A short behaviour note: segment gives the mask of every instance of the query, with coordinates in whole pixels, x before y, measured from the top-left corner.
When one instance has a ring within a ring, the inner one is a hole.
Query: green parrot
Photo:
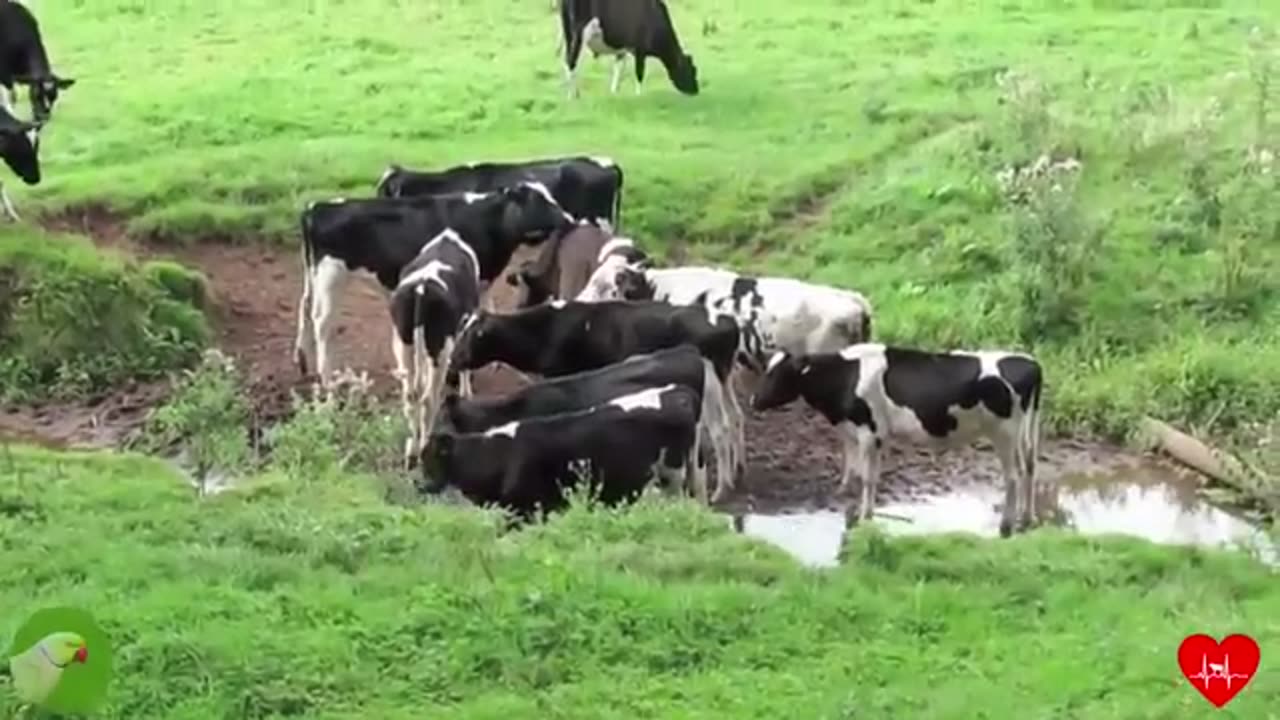
[[[43,702],[55,689],[65,668],[72,663],[85,663],[89,655],[85,641],[80,635],[70,632],[56,632],[47,635],[26,651],[10,658],[9,669],[16,693],[22,702],[31,705],[37,705]]]

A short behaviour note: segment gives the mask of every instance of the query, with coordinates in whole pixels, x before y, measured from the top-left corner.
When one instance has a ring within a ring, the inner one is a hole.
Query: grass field
[[[1033,350],[1048,368],[1047,430],[1124,437],[1143,413],[1248,445],[1280,424],[1280,206],[1276,202],[1274,90],[1280,8],[1252,2],[896,2],[672,0],[672,14],[704,84],[699,98],[678,96],[655,67],[642,94],[607,95],[609,62],[584,60],[579,101],[564,99],[554,14],[545,0],[222,0],[96,0],[36,5],[56,69],[80,80],[61,100],[41,146],[46,181],[34,189],[3,176],[24,218],[92,209],[125,218],[130,234],[164,243],[271,243],[294,263],[297,213],[311,198],[367,194],[388,162],[424,167],[582,152],[613,156],[626,170],[623,230],[668,260],[713,263],[854,287],[872,299],[880,339],[929,347],[1000,346]],[[96,612],[120,646],[107,718],[706,717],[891,718],[1042,718],[1280,717],[1280,676],[1268,658],[1280,640],[1280,588],[1273,573],[1240,556],[1044,530],[1003,543],[956,537],[886,539],[866,530],[848,539],[848,564],[828,573],[807,572],[774,548],[733,535],[724,517],[686,504],[648,503],[618,515],[580,509],[540,529],[500,536],[491,515],[386,502],[394,489],[350,469],[374,465],[393,429],[305,414],[278,436],[272,463],[241,490],[200,500],[162,463],[132,455],[55,453],[0,445],[0,608],[6,623],[41,605],[66,601]],[[0,229],[0,399],[15,402],[113,387],[124,379],[188,365],[209,340],[202,278],[174,265],[142,265],[78,239],[26,225]],[[1175,648],[1192,631],[1252,633],[1262,646],[1263,671],[1226,711],[1215,711],[1177,675]],[[172,428],[197,428],[211,459],[243,458],[241,412],[213,390],[171,414]],[[1067,170],[1005,186],[1000,175],[1044,157]],[[368,456],[346,463],[344,437]]]
[[[16,480],[0,485],[0,541],[7,571],[0,606],[18,616],[43,604],[69,602],[92,610],[114,639],[116,672],[104,718],[499,718],[539,716],[563,718],[1008,718],[1010,707],[1026,718],[1276,718],[1280,675],[1267,657],[1280,641],[1280,587],[1271,573],[1242,556],[1162,548],[1132,539],[1080,539],[1052,530],[1004,543],[957,537],[889,540],[869,532],[852,535],[845,547],[849,564],[831,571],[806,571],[776,548],[734,535],[723,518],[687,503],[645,502],[627,513],[575,510],[542,529],[500,536],[492,515],[390,505],[361,478],[318,475],[301,484],[272,473],[238,491],[198,500],[178,476],[155,460],[19,451],[0,457],[0,470]],[[1263,669],[1226,711],[1215,711],[1178,676],[1174,653],[1183,636],[1249,631],[1262,647]]]

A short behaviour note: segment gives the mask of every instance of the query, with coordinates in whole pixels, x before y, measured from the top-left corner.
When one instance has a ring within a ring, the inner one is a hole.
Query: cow
[[[653,56],[662,63],[672,84],[679,92],[689,96],[696,96],[699,92],[697,69],[692,56],[683,51],[666,4],[663,0],[560,0],[559,8],[564,49],[565,72],[569,98],[578,98],[576,71],[584,44],[594,56],[612,55],[614,59],[610,93],[618,92],[625,55],[632,54],[636,81],[635,90],[639,94],[644,79],[646,59]]]
[[[520,371],[553,378],[603,367],[636,355],[688,343],[694,345],[711,364],[723,395],[721,407],[725,408],[730,439],[744,416],[731,387],[731,376],[739,340],[739,324],[730,316],[712,314],[701,308],[646,301],[619,301],[588,303],[558,300],[503,315],[482,310],[466,321],[457,341],[453,366],[460,370],[473,370],[500,361]],[[717,450],[717,489],[712,502],[722,499],[732,485],[731,475],[738,466],[732,441],[723,438]]]
[[[693,457],[701,401],[693,389],[675,383],[649,388],[582,410],[517,420],[476,433],[457,433],[444,427],[432,436],[421,454],[421,475],[416,485],[423,494],[436,494],[453,485],[467,498],[477,505],[499,505],[528,520],[537,512],[551,513],[566,507],[565,491],[585,478],[598,493],[599,501],[608,506],[634,501],[656,474],[670,487],[673,477],[681,477]]]
[[[401,278],[390,299],[389,310],[397,342],[393,343],[397,378],[401,381],[403,411],[410,430],[405,449],[406,466],[411,467],[424,439],[430,435],[441,401],[457,332],[464,319],[476,310],[479,304],[480,286],[479,260],[475,252],[453,228],[446,228],[426,244],[415,258],[403,269]],[[461,385],[465,393],[470,394],[470,378],[464,378]]]
[[[15,83],[28,84],[33,120],[40,125],[49,119],[60,91],[68,89],[75,84],[75,79],[59,77],[52,69],[43,42],[37,20],[26,6],[18,2],[4,1],[0,3],[0,87],[0,106],[10,114],[14,113]]]
[[[548,189],[559,205],[575,217],[594,222],[613,232],[620,230],[623,170],[612,158],[581,155],[510,162],[469,163],[438,171],[411,170],[394,163],[387,167],[375,185],[376,196],[389,198],[465,192],[492,192],[524,182],[539,182]]]
[[[799,397],[841,431],[844,460],[840,490],[848,491],[856,468],[863,480],[858,519],[863,522],[873,510],[883,444],[920,445],[938,450],[986,438],[992,443],[1002,465],[1005,482],[1005,499],[999,531],[1004,536],[1027,529],[1034,519],[1034,483],[1038,454],[1042,369],[1036,360],[1028,354],[992,350],[937,353],[876,343],[858,343],[836,352],[801,355],[780,351],[773,355],[751,404],[758,412],[780,407]]]
[[[756,277],[722,269],[699,266],[655,269],[630,265],[623,258],[604,260],[576,299],[585,302],[619,299],[632,300],[653,300],[681,305],[699,305],[711,312],[730,314],[737,320],[741,331],[738,362],[757,374],[762,373],[767,359],[777,350],[786,350],[794,354],[833,352],[852,344],[871,340],[872,307],[866,298],[857,292],[780,277]],[[735,437],[738,458],[745,461],[745,434]]]
[[[0,154],[6,165],[28,185],[36,185],[42,180],[38,154],[40,125],[20,120],[0,107]],[[14,222],[20,221],[2,181],[0,183],[0,202],[7,217]]]
[[[723,391],[712,366],[693,345],[685,344],[674,347],[629,357],[619,362],[596,369],[535,382],[503,396],[491,398],[463,398],[456,394],[446,396],[441,418],[445,426],[462,433],[473,433],[518,420],[586,409],[620,396],[652,387],[674,383],[693,389],[701,400],[699,415],[700,432],[694,455],[697,460],[703,432],[710,438],[714,447],[723,447],[728,420],[723,405]],[[705,472],[700,461],[691,465],[692,490],[700,502],[707,503]]]
[[[558,206],[545,187],[537,183],[522,183],[497,192],[448,194],[399,199],[376,198],[344,199],[310,203],[301,215],[303,287],[299,303],[295,360],[303,375],[307,374],[309,357],[315,357],[317,373],[324,383],[330,375],[328,344],[334,317],[334,301],[349,274],[357,271],[374,278],[379,292],[388,297],[399,282],[403,268],[417,255],[425,244],[446,228],[451,228],[477,253],[482,294],[503,270],[519,244],[535,245],[575,224],[575,220]]]
[[[593,273],[600,264],[617,258],[631,266],[648,267],[648,257],[630,238],[613,236],[594,224],[580,221],[577,227],[544,243],[535,259],[525,261],[516,271],[506,275],[507,283],[517,289],[515,309],[531,307],[551,299],[569,300],[575,298],[586,286]]]

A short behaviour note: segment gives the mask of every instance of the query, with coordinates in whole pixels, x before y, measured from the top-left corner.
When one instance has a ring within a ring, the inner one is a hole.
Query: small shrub
[[[184,378],[171,398],[147,419],[140,444],[144,450],[158,453],[179,444],[185,451],[201,494],[205,493],[205,483],[214,471],[230,473],[246,469],[252,461],[247,432],[250,408],[240,389],[240,379],[233,362],[218,350],[208,350],[196,368],[184,372]]]

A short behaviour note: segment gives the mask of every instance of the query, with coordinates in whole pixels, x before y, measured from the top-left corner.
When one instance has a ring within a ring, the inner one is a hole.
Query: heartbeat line
[[[1222,663],[1207,663],[1207,656],[1202,654],[1202,664],[1199,672],[1188,676],[1192,680],[1199,679],[1203,681],[1204,686],[1207,691],[1210,681],[1214,679],[1221,679],[1225,681],[1227,689],[1231,689],[1233,679],[1247,680],[1251,675],[1232,673],[1229,666],[1229,654],[1224,654]]]

